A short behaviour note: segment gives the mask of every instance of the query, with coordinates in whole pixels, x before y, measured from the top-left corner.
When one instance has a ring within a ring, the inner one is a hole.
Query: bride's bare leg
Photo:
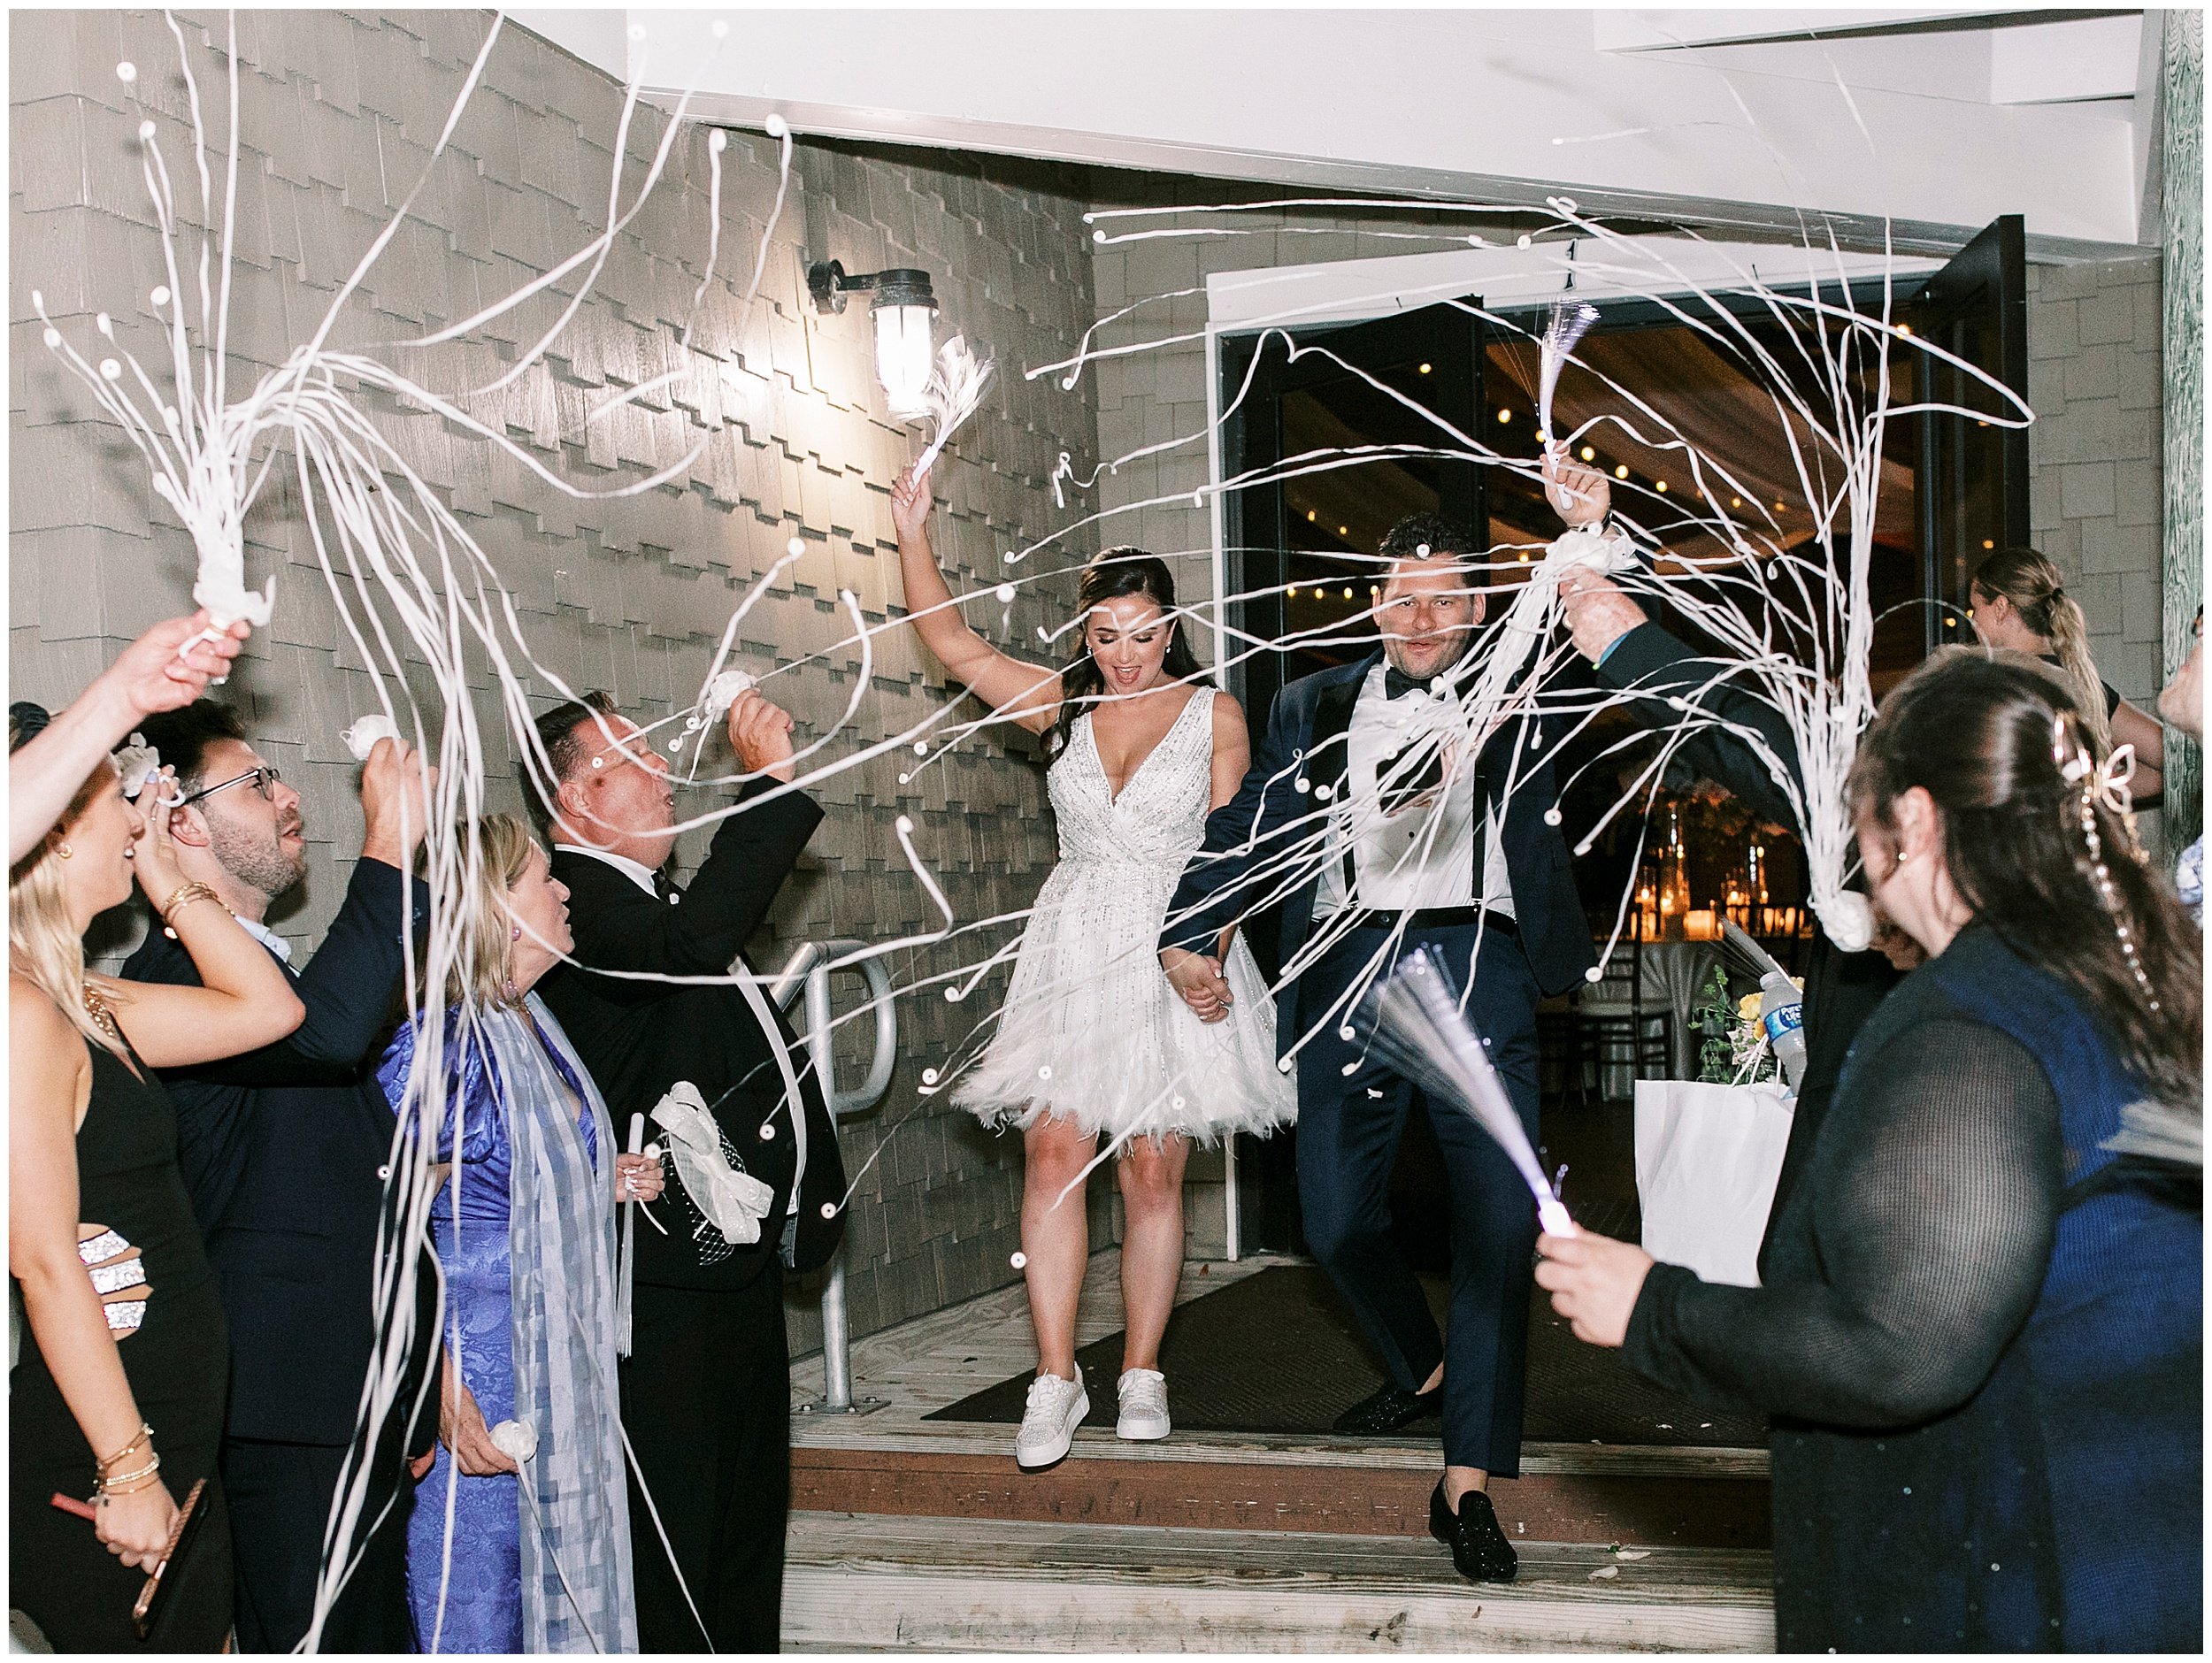
[[[1171,1135],[1156,1143],[1145,1138],[1132,1138],[1117,1162],[1126,1215],[1121,1273],[1125,1316],[1125,1343],[1122,1368],[1156,1369],[1158,1351],[1179,1278],[1184,1253],[1183,1180],[1189,1145],[1184,1137]]]
[[[1022,1223],[1027,1292],[1039,1352],[1041,1370],[1071,1379],[1077,1375],[1074,1355],[1078,1304],[1087,1261],[1087,1233],[1085,1192],[1077,1180],[1094,1153],[1095,1137],[1048,1115],[1040,1117],[1025,1133],[1025,1156]]]

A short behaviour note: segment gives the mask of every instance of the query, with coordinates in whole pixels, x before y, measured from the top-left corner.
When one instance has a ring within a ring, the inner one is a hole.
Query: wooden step
[[[1763,1652],[1774,1646],[1767,1554],[1746,1550],[1668,1547],[1617,1552],[1601,1544],[1525,1544],[1516,1583],[1473,1584],[1459,1577],[1440,1544],[1403,1536],[939,1519],[795,1511],[790,1523],[783,1610],[785,1650],[810,1652],[1420,1652],[1694,1651]]]
[[[1045,1473],[1023,1473],[1011,1460],[1010,1429],[990,1447],[956,1451],[805,1446],[793,1451],[793,1507],[828,1512],[1063,1524],[1333,1533],[1383,1537],[1425,1537],[1429,1496],[1440,1470],[1434,1443],[1404,1452],[1411,1460],[1248,1461],[1162,1459],[1159,1445],[1133,1458],[1097,1449],[1101,1435],[1086,1433],[1074,1456]],[[1636,1451],[1553,1466],[1491,1487],[1502,1523],[1516,1541],[1729,1549],[1764,1549],[1770,1539],[1769,1489],[1762,1469],[1751,1474],[1724,1452],[1670,1451],[1665,1464],[1638,1460]],[[1719,1456],[1699,1466],[1685,1457]],[[1119,1442],[1102,1434],[1109,1452]]]

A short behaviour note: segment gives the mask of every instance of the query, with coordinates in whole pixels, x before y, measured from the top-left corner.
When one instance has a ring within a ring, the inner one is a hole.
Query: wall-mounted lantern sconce
[[[934,367],[933,317],[937,308],[928,272],[912,268],[896,268],[872,274],[848,274],[839,261],[810,264],[807,285],[820,313],[843,312],[849,292],[870,291],[878,376],[887,393],[889,412],[900,419],[911,419],[927,412],[923,395]]]

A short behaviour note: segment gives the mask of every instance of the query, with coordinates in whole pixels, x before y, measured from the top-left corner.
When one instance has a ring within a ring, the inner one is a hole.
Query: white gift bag
[[[1635,1147],[1637,1179],[1642,1214],[1642,1245],[1656,1261],[1686,1266],[1708,1282],[1757,1287],[1757,1257],[1793,1120],[1792,1103],[1777,1084],[1729,1085],[1677,1080],[1644,1080],[1635,1084]]]

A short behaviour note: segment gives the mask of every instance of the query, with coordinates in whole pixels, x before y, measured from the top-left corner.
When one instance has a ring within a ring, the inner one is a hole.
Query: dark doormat
[[[1179,1429],[1241,1434],[1326,1434],[1338,1414],[1383,1384],[1383,1375],[1344,1304],[1317,1266],[1274,1266],[1179,1306],[1170,1320],[1161,1353],[1174,1424]],[[1578,1343],[1540,1292],[1532,1300],[1524,1437],[1530,1441],[1742,1448],[1765,1445],[1763,1422],[1704,1408],[1652,1385],[1621,1364],[1617,1353]],[[931,1420],[1018,1424],[1033,1375],[1024,1372],[929,1414]],[[1123,1340],[1118,1331],[1079,1350],[1078,1356],[1095,1414],[1113,1415]],[[1443,1278],[1423,1277],[1423,1285],[1440,1323],[1449,1291]],[[1436,1421],[1416,1422],[1407,1435],[1434,1438]]]

